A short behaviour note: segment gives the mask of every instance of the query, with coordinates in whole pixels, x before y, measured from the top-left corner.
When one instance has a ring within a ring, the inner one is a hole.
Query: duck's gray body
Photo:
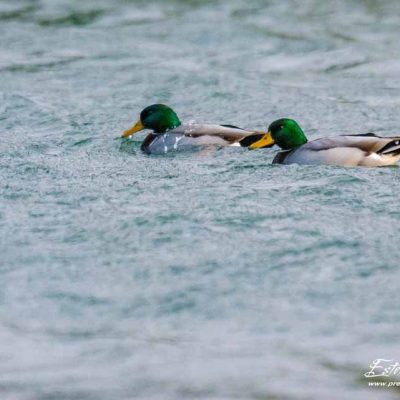
[[[374,134],[366,134],[362,135],[355,135],[339,136],[331,138],[324,138],[311,141],[294,150],[288,151],[282,151],[275,156],[273,163],[278,164],[306,164],[313,165],[317,164],[336,165],[352,167],[353,166],[366,166],[371,167],[392,165],[396,163],[400,160],[400,137],[381,137]]]
[[[161,134],[152,133],[147,136],[142,145],[142,150],[149,154],[164,154],[172,151],[176,151],[210,145],[217,146],[227,146],[237,144],[243,139],[249,136],[262,134],[253,131],[249,131],[234,127],[208,124],[183,124],[178,127]],[[254,140],[257,140],[256,135]]]

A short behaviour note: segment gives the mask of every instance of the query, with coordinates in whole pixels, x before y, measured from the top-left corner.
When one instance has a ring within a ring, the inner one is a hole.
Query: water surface
[[[399,57],[400,11],[398,1],[215,1],[128,1],[4,0],[0,2],[0,265],[0,397],[7,400],[60,399],[385,399],[399,398],[396,391],[369,388],[363,375],[374,358],[400,359],[398,342],[399,242],[399,168],[373,169],[270,165],[275,151],[249,151],[237,148],[149,157],[140,152],[141,135],[125,142],[115,138],[135,121],[140,110],[153,102],[170,103],[184,121],[227,123],[262,130],[274,119],[287,115],[298,120],[311,138],[346,133],[398,134],[400,95]]]

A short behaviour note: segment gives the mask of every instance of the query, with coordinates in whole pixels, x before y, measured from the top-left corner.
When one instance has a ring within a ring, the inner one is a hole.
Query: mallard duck
[[[270,125],[267,133],[258,141],[249,145],[250,149],[265,147],[270,147],[276,144],[283,150],[276,155],[273,161],[276,164],[323,164],[343,166],[365,166],[370,167],[387,166],[392,165],[398,162],[400,158],[400,137],[381,137],[371,133],[356,135],[345,135],[318,139],[308,142],[308,141],[303,131],[297,122],[291,119],[284,118],[277,120]]]
[[[246,147],[262,138],[265,132],[248,131],[232,125],[224,125],[202,124],[192,123],[182,124],[176,113],[168,106],[161,104],[154,104],[147,107],[141,111],[139,119],[134,126],[123,133],[122,137],[126,138],[144,129],[151,129],[153,132],[149,134],[142,143],[141,148],[145,153],[159,154],[198,146],[215,145],[224,146],[233,145]]]

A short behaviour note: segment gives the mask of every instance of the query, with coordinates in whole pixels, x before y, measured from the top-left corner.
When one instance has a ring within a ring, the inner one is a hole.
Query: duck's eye
[[[142,114],[142,118],[146,118],[152,114],[153,112],[152,110],[148,110],[146,111]]]

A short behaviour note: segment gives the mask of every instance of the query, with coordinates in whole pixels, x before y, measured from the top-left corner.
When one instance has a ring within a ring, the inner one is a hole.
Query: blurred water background
[[[280,0],[174,0],[154,1],[0,0],[0,396],[2,400],[203,399],[319,399],[396,399],[400,393],[386,388],[371,389],[363,375],[376,357],[400,361],[398,294],[400,290],[399,255],[399,168],[347,169],[334,167],[270,166],[275,150],[253,151],[237,148],[149,157],[140,152],[141,134],[127,142],[116,138],[135,121],[141,108],[158,101],[171,105],[184,121],[234,124],[263,130],[275,118],[289,116],[298,120],[311,138],[348,133],[399,134],[400,78],[400,2],[393,0],[284,1]]]

